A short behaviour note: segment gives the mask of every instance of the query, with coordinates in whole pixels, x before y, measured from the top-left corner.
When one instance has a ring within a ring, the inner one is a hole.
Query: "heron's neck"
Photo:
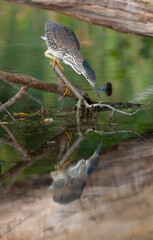
[[[84,60],[84,58],[82,54],[78,51],[78,50],[74,52],[68,53],[64,56],[63,61],[64,63],[71,66],[74,70],[75,71],[79,74],[82,74],[83,68],[82,63]]]

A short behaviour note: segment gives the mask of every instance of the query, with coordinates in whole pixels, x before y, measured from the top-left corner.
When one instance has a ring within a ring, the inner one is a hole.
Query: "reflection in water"
[[[143,91],[136,95],[133,100],[134,100],[134,102],[146,101],[144,100],[148,99],[152,99],[153,91],[153,84],[151,84],[151,85],[144,89],[143,90]]]
[[[111,96],[112,94],[112,84],[109,82],[107,82],[104,86],[100,87],[100,90],[104,92],[107,96]]]
[[[99,158],[99,154],[102,144],[102,140],[101,142],[96,150],[92,156],[88,159],[87,160],[83,159],[79,161],[74,165],[66,168],[57,170],[53,172],[51,172],[51,177],[53,178],[53,182],[51,186],[49,187],[53,192],[53,200],[61,204],[65,204],[77,199],[80,198],[84,188],[86,179],[96,168],[98,164]]]
[[[64,131],[55,137],[49,139],[35,150],[28,150],[20,144],[12,137],[6,144],[13,148],[17,149],[25,156],[26,160],[17,163],[0,176],[0,183],[9,182],[8,185],[4,185],[0,194],[0,206],[1,220],[0,237],[7,240],[12,239],[31,239],[35,240],[42,239],[59,239],[61,236],[63,240],[73,239],[82,239],[82,233],[85,239],[100,239],[127,240],[140,239],[147,240],[149,236],[153,237],[152,233],[153,217],[153,167],[152,163],[153,155],[153,139],[150,135],[149,143],[143,139],[129,139],[113,147],[106,149],[99,157],[99,153],[103,142],[101,142],[91,157],[86,160],[82,159],[70,166],[69,156],[74,152],[74,156],[76,160],[76,149],[88,138],[91,142],[95,140],[95,136],[86,133],[81,135],[67,147],[71,136],[70,132],[75,133],[76,129],[71,128],[71,131]],[[49,158],[53,155],[54,149],[58,146],[59,151],[57,169],[51,172],[53,182],[51,187],[54,201],[52,201],[48,187],[50,183],[50,178],[49,171],[45,174],[37,174],[28,177],[24,180],[16,181],[16,178],[21,171],[50,153]],[[1,136],[0,141],[4,143],[5,139]],[[104,145],[107,137],[103,136]],[[55,203],[70,203],[64,205]],[[85,153],[85,149],[80,152]],[[11,183],[8,181],[11,177]]]

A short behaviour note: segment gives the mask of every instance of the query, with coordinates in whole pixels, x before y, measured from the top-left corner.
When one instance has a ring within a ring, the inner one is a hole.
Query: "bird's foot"
[[[65,92],[63,93],[63,97],[70,94],[70,88],[65,84],[64,84],[66,88]]]
[[[50,65],[52,65],[52,61],[54,63],[53,68],[54,71],[55,69],[55,65],[57,64],[64,72],[64,69],[60,64],[59,62],[56,58],[50,62]]]
[[[54,166],[56,170],[60,170],[61,171],[68,166],[71,162],[71,160],[67,160],[69,161],[66,161],[61,167],[58,161],[56,166]]]
[[[65,83],[64,85],[66,88],[65,93],[64,91],[63,95],[57,100],[60,101],[64,98],[62,97],[66,97],[65,96],[70,94],[70,89]]]
[[[67,146],[68,148],[71,141],[72,137],[72,133],[70,132],[65,131],[66,136],[68,137]]]

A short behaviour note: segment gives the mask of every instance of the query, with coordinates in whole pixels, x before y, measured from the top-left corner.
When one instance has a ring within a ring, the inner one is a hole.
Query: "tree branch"
[[[27,92],[25,92],[25,95],[29,98],[41,105],[42,105],[42,102],[38,99]],[[19,90],[19,87],[15,85],[7,80],[1,77],[1,79],[12,87],[17,90]]]
[[[94,111],[98,111],[107,110],[109,109],[114,111],[115,112],[119,112],[123,114],[130,115],[136,114],[134,113],[131,114],[120,110],[117,110],[116,107],[123,107],[130,108],[134,106],[140,106],[140,104],[124,103],[126,104],[120,103],[108,103],[110,104],[104,103],[98,103],[93,101],[89,98],[87,94],[74,87],[70,81],[68,80],[64,74],[56,64],[54,70],[55,72],[60,78],[71,90],[70,94],[68,96],[74,99],[79,100],[78,104],[79,108],[77,114],[77,119],[79,123],[80,113],[80,108],[85,106],[87,109],[91,109]],[[41,90],[48,92],[58,93],[59,94],[63,94],[65,91],[65,87],[62,85],[51,83],[46,82],[38,80],[28,75],[18,74],[14,74],[6,72],[0,71],[0,78],[5,79],[11,82],[25,86]],[[139,108],[136,112],[140,110]],[[83,102],[84,106],[82,104]]]
[[[147,36],[153,37],[153,1],[151,0],[108,0],[81,0],[77,1],[71,0],[28,0],[2,0],[5,1],[12,2],[24,5],[27,5],[39,8],[43,8],[49,10],[51,10],[74,17],[79,19],[110,28],[123,33],[130,33]]]
[[[7,103],[2,104],[2,106],[0,108],[0,112],[1,112],[7,108],[11,106],[15,103],[24,95],[28,88],[27,86],[22,86],[18,93],[6,102]]]
[[[50,92],[62,95],[65,91],[65,87],[62,85],[47,82],[38,80],[37,79],[32,77],[28,75],[18,74],[14,74],[6,72],[0,71],[0,77],[1,77],[13,83],[19,84],[23,86],[29,86],[27,87],[32,88],[45,91],[46,92]],[[69,95],[70,98],[76,99],[76,96],[71,92]]]

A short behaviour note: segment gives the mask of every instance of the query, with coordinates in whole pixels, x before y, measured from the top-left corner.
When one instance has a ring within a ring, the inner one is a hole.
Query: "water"
[[[116,112],[112,119],[112,127],[108,126],[107,121],[111,111],[97,113],[97,117],[84,118],[79,131],[76,122],[75,112],[69,110],[76,102],[68,98],[58,101],[59,96],[31,89],[27,92],[34,98],[25,96],[13,106],[7,110],[12,114],[22,112],[28,114],[28,118],[17,120],[17,125],[6,112],[0,113],[0,219],[0,239],[114,239],[153,239],[152,226],[153,222],[152,203],[152,181],[153,171],[152,167],[153,153],[153,104],[149,105],[133,116],[122,115]],[[49,64],[49,59],[44,57],[46,47],[40,36],[44,34],[44,25],[46,21],[51,19],[71,27],[80,41],[81,51],[96,74],[96,82],[98,89],[108,82],[112,82],[113,92],[110,97],[101,92],[102,99],[106,102],[123,102],[127,101],[144,104],[152,100],[152,78],[153,72],[152,67],[153,43],[152,39],[128,35],[124,35],[62,15],[47,11],[14,5],[0,2],[0,70],[15,73],[27,74],[43,81],[56,82],[56,77]],[[93,100],[98,101],[96,93],[82,76],[77,75],[70,67],[63,64],[65,74],[75,86],[88,93]],[[16,93],[17,89],[0,79],[0,102],[4,103]],[[42,105],[46,111],[45,118],[51,118],[52,122],[45,122],[39,112]],[[137,107],[133,107],[129,112],[135,111]]]

